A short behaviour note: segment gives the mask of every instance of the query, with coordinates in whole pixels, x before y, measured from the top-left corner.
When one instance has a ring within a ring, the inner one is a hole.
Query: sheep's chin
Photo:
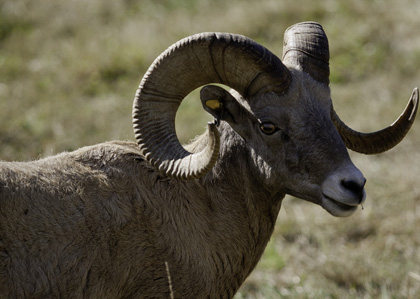
[[[353,205],[348,205],[341,202],[339,202],[330,197],[324,195],[322,199],[322,207],[326,210],[332,215],[338,217],[347,217],[352,215],[357,210],[357,206]]]

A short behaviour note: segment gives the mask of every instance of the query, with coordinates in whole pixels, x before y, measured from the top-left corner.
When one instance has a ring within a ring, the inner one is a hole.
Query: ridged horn
[[[309,74],[318,81],[328,85],[330,72],[329,63],[329,47],[327,37],[321,25],[314,22],[301,22],[290,27],[285,31],[283,47],[283,63],[289,66],[298,66],[305,72]]]
[[[327,37],[321,25],[313,22],[304,22],[292,26],[286,30],[283,51],[283,61],[287,66],[298,67],[309,74],[318,81],[328,85],[329,83],[329,49]],[[332,120],[343,140],[347,148],[365,154],[377,154],[389,150],[400,142],[405,136],[409,130],[415,118],[417,110],[419,93],[416,87],[406,108],[399,118],[393,124],[382,130],[370,133],[364,133],[358,132],[348,127],[345,123],[341,121],[333,108],[331,114]]]
[[[387,151],[397,145],[406,136],[414,121],[418,107],[419,95],[418,88],[415,88],[409,101],[404,111],[396,121],[385,129],[370,133],[360,133],[350,128],[342,121],[340,119],[333,109],[331,115],[334,124],[341,136],[346,146],[347,147],[355,151],[366,154],[375,154]]]
[[[277,57],[264,47],[244,36],[225,33],[201,33],[181,40],[170,47],[157,58],[144,76],[136,93],[133,105],[133,121],[135,136],[144,157],[153,165],[166,175],[184,179],[191,179],[199,177],[211,169],[218,158],[219,140],[218,129],[210,123],[208,132],[209,140],[206,148],[202,152],[194,153],[187,152],[177,138],[175,130],[175,116],[179,106],[184,98],[193,90],[203,85],[211,83],[218,83],[226,85],[234,89],[246,98],[264,92],[275,92],[282,93],[288,90],[291,79],[290,72]]]

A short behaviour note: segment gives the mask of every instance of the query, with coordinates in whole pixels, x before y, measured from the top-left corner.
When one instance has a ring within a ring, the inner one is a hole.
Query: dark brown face
[[[240,104],[231,96],[212,88],[203,88],[202,106],[219,120],[225,120],[246,140],[256,163],[266,175],[265,183],[272,189],[278,188],[320,204],[333,214],[342,216],[350,214],[357,202],[362,202],[364,180],[360,173],[351,163],[343,144],[350,149],[367,154],[376,154],[392,148],[402,140],[412,125],[417,110],[419,94],[418,89],[414,90],[406,110],[394,124],[382,130],[371,133],[362,133],[351,129],[342,122],[332,108],[328,87],[329,81],[329,53],[327,37],[321,25],[313,22],[305,22],[291,26],[285,33],[283,62],[266,48],[246,37],[227,33],[201,33],[183,39],[171,46],[156,59],[145,75],[136,93],[133,105],[133,123],[136,139],[145,158],[165,175],[182,179],[193,179],[202,176],[214,166],[218,158],[220,141],[217,128],[213,123],[209,125],[207,146],[199,152],[189,153],[179,142],[176,135],[174,121],[177,110],[181,102],[192,90],[206,84],[219,83],[234,89],[239,93]],[[270,99],[269,94],[277,96],[277,101]],[[332,192],[332,185],[339,186]],[[337,128],[340,138],[331,123]]]
[[[350,216],[364,200],[365,196],[364,186],[365,179],[360,171],[354,166],[349,157],[347,150],[330,117],[330,113],[332,104],[328,87],[317,83],[303,73],[294,70],[293,75],[294,81],[288,93],[282,96],[273,93],[263,95],[257,100],[248,101],[252,115],[257,121],[242,122],[249,127],[238,129],[234,123],[232,127],[243,136],[249,146],[250,154],[254,166],[255,176],[260,178],[260,182],[273,193],[278,192],[286,193],[315,203],[320,205],[333,215],[338,216]]]

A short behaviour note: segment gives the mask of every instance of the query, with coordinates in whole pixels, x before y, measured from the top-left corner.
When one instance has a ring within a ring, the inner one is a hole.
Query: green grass
[[[331,86],[334,105],[341,118],[355,129],[373,131],[388,125],[401,113],[413,87],[420,85],[420,37],[418,33],[420,5],[417,0],[385,1],[361,0],[334,1],[274,0],[248,1],[168,0],[150,1],[48,0],[42,1],[6,0],[0,3],[0,157],[4,160],[29,160],[109,140],[133,140],[131,121],[131,108],[133,96],[142,76],[158,54],[181,38],[201,31],[224,31],[244,34],[258,41],[280,56],[284,29],[299,21],[314,20],[322,24],[329,38],[331,57]],[[235,298],[418,298],[420,294],[420,169],[420,128],[417,122],[406,139],[396,148],[382,155],[366,156],[351,153],[352,159],[368,179],[366,188],[368,197],[363,210],[348,218],[334,218],[317,206],[288,196],[284,201],[273,237],[262,260]],[[210,118],[202,109],[196,91],[183,104],[177,118],[177,126],[180,139],[185,142],[202,132]]]

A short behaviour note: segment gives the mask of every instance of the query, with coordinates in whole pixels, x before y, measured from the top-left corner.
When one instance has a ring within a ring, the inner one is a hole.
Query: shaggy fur
[[[198,298],[205,293],[211,297],[231,297],[259,259],[272,231],[280,206],[281,195],[273,197],[264,192],[251,192],[248,184],[234,176],[219,174],[218,179],[209,177],[200,181],[176,181],[164,178],[146,163],[136,150],[136,145],[129,143],[105,143],[34,162],[22,163],[1,163],[0,168],[0,294],[5,298],[169,298],[168,278],[165,269],[165,261],[169,264],[174,293],[177,298]]]
[[[214,168],[200,179],[186,181],[165,177],[144,160],[136,144],[120,142],[104,143],[32,162],[0,162],[0,297],[5,298],[170,298],[170,289],[165,263],[169,266],[170,277],[175,298],[231,298],[259,260],[270,237],[285,193],[290,193],[320,204],[320,187],[327,177],[345,167],[353,169],[345,148],[329,117],[331,106],[328,87],[315,84],[309,76],[296,71],[294,81],[287,95],[266,95],[249,106],[235,94],[224,99],[226,109],[236,108],[226,112],[219,129],[221,136],[220,156]],[[269,137],[261,132],[258,120],[270,120],[282,129]],[[193,152],[202,149],[207,139],[200,137],[188,147]]]

